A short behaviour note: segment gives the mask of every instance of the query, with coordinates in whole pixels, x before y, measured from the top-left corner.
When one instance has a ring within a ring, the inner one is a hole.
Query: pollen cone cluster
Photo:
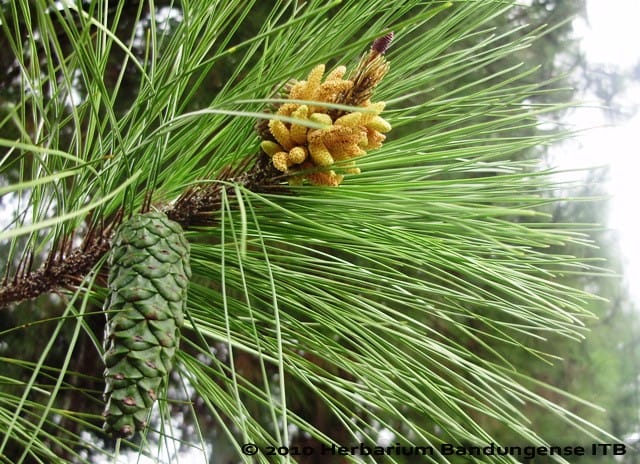
[[[261,133],[262,139],[261,148],[270,158],[275,168],[286,174],[290,185],[301,185],[305,180],[314,185],[339,186],[346,174],[356,174],[361,171],[356,165],[356,158],[363,156],[366,152],[380,147],[385,139],[385,133],[391,130],[390,124],[380,116],[385,106],[384,102],[371,102],[370,98],[375,87],[386,73],[388,66],[383,54],[392,38],[391,34],[375,42],[368,54],[364,55],[355,71],[345,79],[346,68],[340,65],[325,76],[325,65],[321,64],[312,69],[306,80],[290,82],[286,88],[288,100],[304,100],[314,102],[307,104],[288,102],[279,106],[276,115],[294,119],[300,122],[288,122],[272,118]],[[359,107],[354,112],[343,111],[323,105],[323,103],[341,104]],[[385,39],[387,45],[382,49],[378,41]],[[316,126],[311,128],[309,122]]]
[[[145,427],[148,414],[161,389],[165,387],[179,341],[179,330],[182,324],[188,285],[191,274],[189,262],[189,247],[180,225],[158,211],[137,215],[121,225],[116,234],[110,256],[109,296],[105,304],[108,319],[105,334],[105,418],[104,430],[116,437],[130,437]]]

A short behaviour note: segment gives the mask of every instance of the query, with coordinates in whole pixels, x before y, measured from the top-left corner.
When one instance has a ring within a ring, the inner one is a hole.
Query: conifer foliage
[[[2,278],[0,293],[0,461],[92,464],[101,460],[117,461],[104,430],[119,443],[126,462],[153,456],[157,462],[192,462],[193,452],[212,462],[281,462],[266,453],[265,444],[312,450],[311,454],[281,457],[305,464],[374,461],[374,456],[320,456],[322,447],[376,445],[383,439],[437,449],[442,444],[547,444],[555,439],[530,424],[534,412],[597,438],[607,435],[579,417],[565,399],[588,406],[531,375],[530,359],[552,364],[557,358],[550,338],[582,339],[592,296],[565,283],[565,277],[600,272],[562,249],[587,243],[582,226],[552,224],[548,205],[563,201],[556,180],[530,157],[531,150],[558,138],[537,127],[558,106],[537,104],[536,96],[553,97],[547,83],[539,83],[518,52],[528,49],[542,31],[512,24],[512,1],[452,2],[401,0],[277,2],[227,1],[138,2],[18,0],[0,6],[0,50],[10,51],[9,91],[0,91],[0,185],[1,203],[17,208],[0,231]],[[242,454],[246,443],[260,447],[256,455]],[[433,455],[432,462],[456,462],[454,457]],[[513,462],[510,457],[494,456],[496,464]],[[405,464],[403,455],[382,460]],[[56,306],[44,296],[57,292]]]

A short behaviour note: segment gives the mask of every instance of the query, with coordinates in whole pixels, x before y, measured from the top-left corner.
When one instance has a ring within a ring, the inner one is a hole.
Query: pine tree
[[[40,343],[34,352],[13,346],[2,360],[6,387],[0,389],[0,457],[17,462],[91,462],[96,455],[112,456],[112,448],[102,446],[102,359],[115,360],[101,345],[108,278],[117,263],[106,258],[119,247],[115,231],[141,212],[160,211],[186,231],[192,273],[181,338],[168,384],[147,419],[147,406],[130,424],[110,423],[117,435],[130,436],[131,426],[142,432],[126,446],[166,461],[182,442],[203,455],[212,443],[216,461],[272,462],[267,446],[296,446],[309,452],[291,458],[298,462],[358,461],[358,456],[318,456],[321,446],[374,446],[386,435],[395,444],[438,448],[443,443],[470,444],[500,443],[495,430],[509,430],[509,441],[542,446],[548,443],[528,423],[523,407],[539,409],[595,438],[612,437],[556,404],[565,394],[532,378],[513,359],[554,360],[553,348],[535,344],[549,335],[581,340],[590,295],[562,283],[562,275],[593,272],[591,266],[548,248],[589,243],[571,224],[551,224],[545,207],[559,200],[557,179],[522,154],[561,137],[536,131],[541,117],[562,106],[530,104],[534,96],[548,93],[547,83],[532,81],[534,67],[505,65],[515,53],[533,43],[542,30],[491,30],[492,21],[509,14],[510,2],[289,2],[195,1],[159,7],[146,3],[17,1],[0,9],[1,34],[20,71],[15,104],[3,104],[0,133],[3,204],[15,206],[12,221],[0,233],[6,263],[0,298],[8,321],[29,313],[29,321],[5,326],[0,333]],[[363,64],[384,54],[383,74],[375,86],[358,84]],[[318,103],[315,88],[332,81],[352,81]],[[121,309],[112,312],[106,334],[115,341]],[[247,455],[247,442],[261,448],[255,456]],[[60,298],[57,306],[45,299],[52,292]],[[389,462],[411,462],[400,456],[389,456]],[[432,462],[457,461],[435,454]],[[116,392],[115,374],[106,380]]]

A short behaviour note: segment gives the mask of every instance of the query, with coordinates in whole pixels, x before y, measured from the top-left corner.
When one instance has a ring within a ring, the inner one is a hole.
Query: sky
[[[609,177],[606,188],[610,195],[608,227],[618,236],[625,266],[625,281],[638,307],[640,307],[640,241],[638,237],[640,222],[637,204],[640,200],[640,142],[640,111],[631,118],[612,122],[597,104],[595,97],[588,95],[578,96],[585,104],[567,113],[565,121],[572,129],[587,129],[582,135],[553,150],[554,164],[562,168],[579,168],[608,165]],[[640,62],[640,29],[636,26],[640,16],[640,0],[587,0],[588,20],[576,19],[573,24],[576,37],[581,39],[582,48],[589,62],[608,66],[627,73]],[[625,89],[622,101],[626,106],[640,105],[640,83],[636,82]]]

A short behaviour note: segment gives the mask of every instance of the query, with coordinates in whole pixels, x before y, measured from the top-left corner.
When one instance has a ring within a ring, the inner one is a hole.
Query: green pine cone
[[[116,437],[130,437],[146,426],[146,420],[160,389],[165,387],[179,341],[179,330],[182,325],[189,281],[191,274],[189,259],[189,245],[184,236],[181,226],[159,211],[136,215],[121,225],[116,233],[110,255],[109,296],[105,304],[107,323],[105,334],[105,421],[104,430]]]

